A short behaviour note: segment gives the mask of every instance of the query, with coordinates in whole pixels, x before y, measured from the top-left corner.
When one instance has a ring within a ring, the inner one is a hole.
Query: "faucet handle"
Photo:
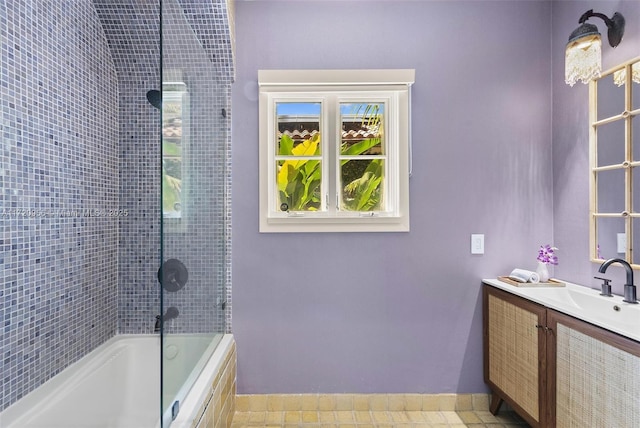
[[[601,291],[600,295],[608,297],[613,297],[613,295],[611,291],[611,284],[610,286],[611,281],[610,279],[598,277],[594,277],[594,279],[598,279],[604,281],[601,285]]]

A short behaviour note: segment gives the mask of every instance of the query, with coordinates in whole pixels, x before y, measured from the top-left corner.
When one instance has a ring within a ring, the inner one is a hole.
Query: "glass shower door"
[[[161,346],[163,427],[169,426],[180,410],[180,406],[225,330],[226,233],[225,218],[226,125],[224,111],[228,82],[221,78],[209,51],[204,47],[212,46],[211,33],[193,31],[213,24],[213,9],[207,11],[204,2],[162,0],[162,67],[162,153],[161,157],[162,201],[162,265],[159,272],[161,287]],[[200,8],[197,13],[189,9],[190,5]]]

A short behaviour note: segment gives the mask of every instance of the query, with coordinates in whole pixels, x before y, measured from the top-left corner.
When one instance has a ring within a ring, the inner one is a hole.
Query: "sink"
[[[581,309],[593,315],[593,316],[614,322],[618,322],[623,324],[636,325],[640,327],[640,307],[636,304],[631,304],[623,302],[619,298],[602,296],[595,290],[587,289],[583,291],[569,288],[568,291],[573,302]]]
[[[600,295],[601,291],[570,283],[566,283],[566,287],[513,289],[517,288],[503,283],[491,281],[492,284],[548,307],[636,340],[640,341],[640,304],[631,304],[624,302],[622,296],[605,297]]]

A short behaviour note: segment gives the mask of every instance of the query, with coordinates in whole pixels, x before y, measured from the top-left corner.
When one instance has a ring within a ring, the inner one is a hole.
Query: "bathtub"
[[[160,340],[158,335],[117,335],[0,413],[0,426],[5,428],[160,428]],[[170,335],[165,338],[164,345],[163,368],[165,385],[163,427],[178,427],[189,426],[203,416],[199,413],[212,397],[211,384],[221,368],[233,345],[232,335],[205,335]],[[172,407],[175,396],[180,404]],[[190,381],[182,386],[184,378]]]

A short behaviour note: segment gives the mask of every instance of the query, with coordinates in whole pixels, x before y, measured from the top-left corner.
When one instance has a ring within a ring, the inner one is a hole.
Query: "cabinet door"
[[[544,307],[485,284],[483,292],[484,379],[492,391],[492,412],[496,413],[503,400],[509,404],[522,417],[533,426],[544,426],[544,393],[546,385],[546,357],[546,342],[545,337],[546,311]]]
[[[550,417],[556,421],[555,427],[640,427],[640,343],[552,310],[548,310],[547,320],[553,334],[549,335],[549,393],[555,396],[555,406],[550,406]]]

